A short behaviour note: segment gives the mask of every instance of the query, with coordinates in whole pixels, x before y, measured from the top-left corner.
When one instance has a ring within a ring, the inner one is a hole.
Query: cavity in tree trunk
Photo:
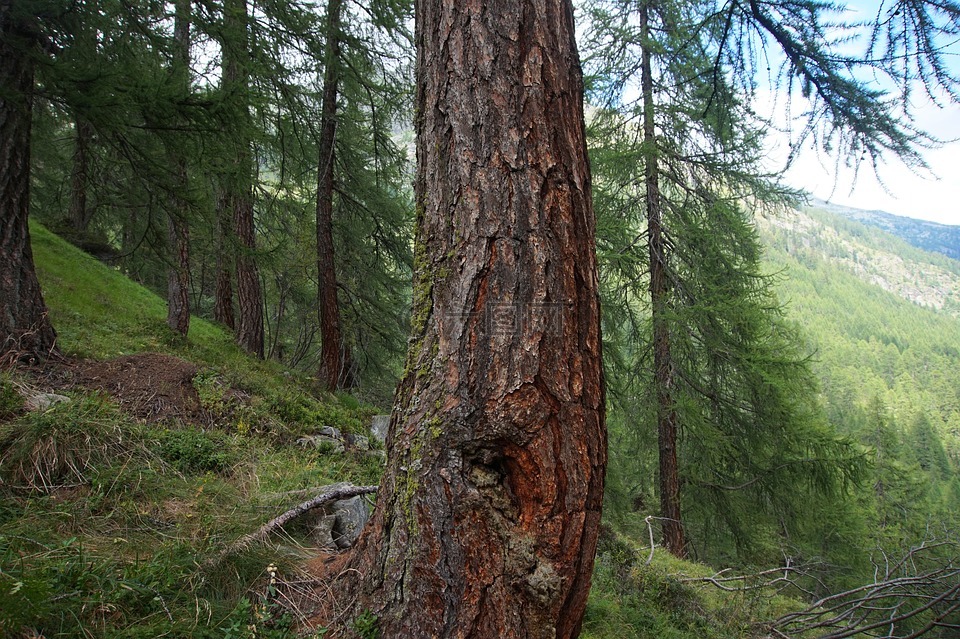
[[[174,149],[169,153],[174,172],[174,191],[170,197],[171,209],[168,216],[168,246],[171,263],[168,269],[167,322],[171,329],[184,336],[188,334],[190,319],[190,263],[187,189],[188,179],[186,164],[182,150]],[[189,68],[191,0],[177,0],[174,30],[174,40],[176,54],[172,62],[171,72],[185,98],[189,90]]]
[[[252,182],[253,178],[253,166],[249,139],[251,127],[249,112],[247,10],[246,0],[226,0],[224,4],[223,83],[222,89],[229,113],[228,132],[233,157],[226,186],[226,209],[233,214],[233,228],[237,244],[236,264],[237,310],[235,332],[238,345],[262,359],[264,352],[263,295],[257,265]]]
[[[582,81],[574,40],[573,12],[569,0],[529,0],[493,3],[452,0],[417,1],[417,223],[412,340],[390,427],[388,463],[372,520],[349,562],[345,594],[356,608],[376,614],[384,637],[533,638],[576,637],[579,631],[589,589],[601,512],[606,444],[594,225],[582,111]]]
[[[0,173],[0,357],[41,358],[49,354],[55,346],[56,334],[49,320],[33,262],[28,221],[30,198],[30,144],[33,80],[33,63],[26,48],[36,46],[34,25],[28,22],[33,17],[15,15],[13,0],[0,0],[0,88]]]
[[[317,233],[318,295],[321,335],[321,360],[319,372],[319,382],[325,389],[332,390],[343,387],[346,380],[344,368],[349,359],[347,355],[341,329],[334,254],[333,233],[333,204],[337,106],[339,78],[340,24],[342,0],[329,0],[327,8],[327,48],[325,66],[319,149],[317,209],[316,217]]]
[[[650,267],[651,316],[653,328],[654,382],[656,392],[659,459],[659,481],[663,542],[669,551],[680,558],[686,555],[686,545],[681,521],[677,445],[677,415],[674,403],[674,379],[668,320],[666,316],[670,293],[667,273],[668,257],[662,222],[662,207],[659,183],[659,167],[654,115],[655,111],[649,32],[649,3],[641,4],[639,16],[642,42],[641,63],[641,85],[644,118],[643,125],[645,172],[645,200],[648,228],[648,243]]]

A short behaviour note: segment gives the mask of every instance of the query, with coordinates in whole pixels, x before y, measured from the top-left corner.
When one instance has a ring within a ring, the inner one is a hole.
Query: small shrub
[[[224,472],[232,466],[236,458],[232,445],[226,437],[217,433],[212,433],[191,429],[164,431],[160,436],[156,449],[157,454],[180,471],[186,473]]]

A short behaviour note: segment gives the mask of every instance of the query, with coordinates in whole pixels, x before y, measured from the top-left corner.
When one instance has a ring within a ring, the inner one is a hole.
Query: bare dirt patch
[[[52,367],[49,363],[36,379],[55,389],[62,390],[78,387],[102,392],[108,395],[126,412],[146,421],[153,422],[176,418],[186,421],[204,421],[205,413],[201,406],[198,394],[192,380],[199,370],[196,365],[174,356],[155,353],[142,353],[104,361],[90,360],[61,361]]]

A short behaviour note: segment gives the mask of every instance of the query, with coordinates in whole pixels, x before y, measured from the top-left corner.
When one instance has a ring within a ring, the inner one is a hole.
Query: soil
[[[104,361],[90,360],[65,360],[55,363],[48,363],[35,378],[53,391],[80,388],[101,391],[108,395],[127,412],[146,421],[153,422],[176,418],[187,421],[204,421],[205,414],[192,380],[198,371],[197,366],[177,357],[154,353],[142,353]]]

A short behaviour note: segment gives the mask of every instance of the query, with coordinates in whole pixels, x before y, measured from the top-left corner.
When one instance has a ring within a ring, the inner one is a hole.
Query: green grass
[[[581,639],[748,639],[768,636],[760,620],[775,619],[785,612],[802,608],[801,603],[766,587],[729,593],[699,579],[712,576],[716,571],[704,565],[679,559],[660,549],[650,558],[649,548],[642,548],[632,541],[608,530],[601,540],[594,572],[594,578]]]
[[[71,390],[71,400],[42,411],[25,412],[19,390],[40,385],[22,371],[0,374],[0,637],[140,637],[281,638],[294,636],[290,611],[278,604],[268,584],[267,565],[279,565],[282,574],[292,574],[304,544],[310,545],[305,525],[293,526],[269,543],[211,562],[225,546],[304,498],[282,493],[342,481],[376,483],[383,467],[379,460],[356,452],[334,455],[297,447],[295,438],[327,425],[362,434],[376,410],[348,396],[317,393],[312,381],[275,363],[255,360],[238,350],[227,330],[194,316],[188,339],[177,336],[165,326],[165,301],[37,225],[31,225],[35,262],[62,352],[71,357],[100,359],[147,352],[175,355],[198,365],[193,383],[208,418],[201,424],[173,420],[148,424],[135,420],[104,395]]]

